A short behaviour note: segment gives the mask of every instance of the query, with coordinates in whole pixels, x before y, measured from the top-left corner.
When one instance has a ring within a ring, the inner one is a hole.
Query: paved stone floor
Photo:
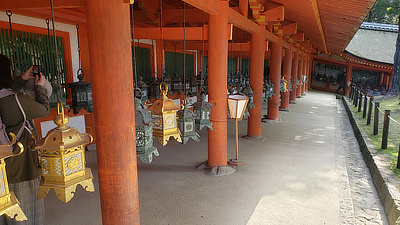
[[[240,138],[239,146],[240,150],[239,157],[245,161],[246,165],[240,168],[232,175],[220,177],[212,177],[205,175],[203,171],[194,169],[196,165],[207,159],[207,130],[200,131],[201,143],[190,141],[184,146],[172,140],[165,148],[156,143],[160,156],[154,158],[152,164],[138,163],[140,212],[141,225],[281,225],[293,224],[298,225],[381,224],[386,225],[387,222],[371,181],[368,169],[366,168],[343,107],[333,94],[317,91],[309,91],[304,98],[297,99],[297,104],[290,105],[291,112],[280,112],[281,123],[262,123],[262,135],[267,139],[263,142],[255,142]],[[96,192],[89,193],[78,187],[74,198],[68,204],[58,201],[53,190],[45,199],[47,225],[101,225],[101,212],[98,183],[98,175],[95,151],[87,152],[87,166],[92,168]],[[235,156],[234,122],[228,119],[228,159]],[[247,120],[239,122],[239,136],[245,135],[247,130]]]

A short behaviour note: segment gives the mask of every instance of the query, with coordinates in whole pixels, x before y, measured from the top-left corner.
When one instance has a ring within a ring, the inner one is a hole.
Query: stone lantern
[[[186,100],[184,109],[178,111],[178,117],[177,121],[178,123],[178,127],[181,133],[181,136],[183,140],[183,144],[186,144],[189,139],[191,138],[197,142],[201,141],[199,139],[200,135],[195,131],[195,115],[192,111],[188,109],[189,105]]]
[[[156,119],[153,124],[154,124],[153,131],[153,136],[158,137],[159,141],[163,147],[165,146],[170,138],[171,137],[175,138],[178,142],[182,142],[179,130],[177,126],[177,116],[176,118],[177,111],[183,109],[183,105],[179,106],[175,104],[173,100],[169,99],[167,96],[168,89],[166,84],[161,82],[160,87],[161,96],[150,106],[148,110],[150,110],[152,116]],[[166,90],[162,90],[162,85],[166,86]]]
[[[74,114],[78,114],[80,109],[83,108],[87,110],[89,112],[93,112],[93,107],[92,92],[91,83],[86,81],[83,81],[84,75],[83,69],[79,69],[78,72],[78,76],[77,76],[79,81],[71,83],[68,85],[71,89],[72,95],[72,106]]]
[[[24,151],[23,145],[19,142],[16,143],[16,136],[10,132],[10,136],[12,137],[10,144],[6,145],[0,145],[0,215],[5,215],[11,218],[13,218],[17,221],[25,221],[28,219],[23,212],[15,195],[12,191],[9,191],[7,176],[5,166],[6,165],[5,160],[7,158],[19,155]],[[20,148],[19,154],[14,154],[13,151],[15,144]]]
[[[148,164],[152,162],[153,153],[155,156],[159,156],[158,150],[153,145],[153,126],[152,122],[155,120],[151,116],[149,111],[145,109],[142,104],[142,101],[135,97],[135,117],[136,139],[136,147],[137,155],[142,162]]]
[[[66,126],[69,121],[68,115],[64,115],[64,111],[62,103],[60,101],[57,106],[58,115],[55,116],[54,121],[57,127],[49,131],[44,139],[39,140],[38,145],[36,148],[40,153],[40,162],[42,169],[42,175],[44,179],[40,185],[38,193],[38,199],[44,198],[50,189],[54,189],[59,199],[64,202],[68,202],[73,198],[77,185],[81,185],[87,191],[94,192],[93,177],[90,168],[85,168],[85,146],[93,141],[93,137],[89,133],[82,134],[75,128]]]
[[[202,130],[204,128],[202,127],[207,127],[212,130],[214,125],[211,123],[210,118],[211,112],[211,108],[214,107],[213,105],[206,101],[205,102],[206,96],[204,91],[202,91],[199,96],[200,100],[193,104],[193,109],[195,116],[195,120],[196,126],[198,130]]]

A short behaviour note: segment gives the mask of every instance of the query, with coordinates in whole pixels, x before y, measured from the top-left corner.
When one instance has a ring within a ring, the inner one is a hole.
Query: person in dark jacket
[[[15,195],[19,201],[22,210],[29,220],[25,221],[16,221],[6,216],[0,217],[0,224],[14,225],[44,225],[44,204],[43,199],[37,200],[39,186],[41,175],[41,170],[39,164],[37,151],[31,151],[35,146],[35,141],[33,135],[35,131],[32,119],[47,116],[50,111],[49,101],[44,86],[45,78],[41,73],[39,77],[33,76],[32,67],[21,75],[12,80],[11,62],[5,55],[0,55],[0,91],[11,90],[17,93],[17,97],[22,107],[28,121],[34,130],[24,129],[18,141],[24,145],[24,152],[17,156],[6,159],[6,171],[9,184],[9,188]],[[20,130],[21,126],[25,126],[23,114],[18,105],[15,95],[10,95],[0,99],[0,116],[3,122],[6,126],[6,131],[16,133]],[[33,99],[27,95],[19,92],[29,79],[35,79],[34,85],[35,99]]]
[[[345,74],[341,73],[339,73],[337,77],[337,82],[339,85],[338,90],[337,88],[336,93],[339,93],[339,90],[342,89],[344,93],[345,91],[345,81],[346,79]]]

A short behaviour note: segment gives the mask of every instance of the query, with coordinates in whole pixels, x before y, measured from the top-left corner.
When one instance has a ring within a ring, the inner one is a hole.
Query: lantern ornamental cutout
[[[155,120],[151,116],[149,111],[143,108],[142,101],[135,97],[135,116],[136,138],[136,147],[137,155],[142,162],[148,164],[152,162],[153,153],[155,156],[159,156],[158,150],[153,145],[153,126],[152,122]]]
[[[172,100],[167,97],[168,88],[165,82],[160,84],[160,89],[161,95],[148,110],[150,110],[152,116],[157,120],[152,124],[154,124],[153,131],[153,136],[158,137],[159,141],[162,146],[165,146],[170,138],[171,137],[175,138],[178,142],[182,142],[179,130],[177,126],[177,111],[183,109],[183,105],[179,106],[175,104]],[[163,83],[167,90],[162,90]]]
[[[183,144],[186,144],[189,139],[191,138],[196,141],[200,142],[199,138],[200,136],[195,130],[195,117],[194,112],[188,109],[189,106],[187,100],[185,103],[184,109],[178,111],[178,117],[177,121],[178,123],[178,127],[181,133],[181,137],[183,138]]]
[[[199,96],[200,100],[193,104],[193,109],[195,116],[195,120],[196,126],[198,130],[202,130],[204,128],[202,127],[207,127],[212,130],[214,125],[210,122],[211,110],[212,107],[214,107],[213,105],[206,101],[205,102],[206,96],[204,91],[202,91]]]
[[[7,176],[5,166],[6,165],[5,160],[6,158],[19,155],[24,151],[24,147],[20,142],[16,143],[16,136],[10,132],[10,136],[12,137],[11,143],[7,145],[0,145],[0,215],[4,214],[9,217],[13,218],[17,221],[24,221],[28,219],[23,212],[16,197],[13,192],[9,191]],[[20,152],[17,154],[13,154],[13,148],[15,144],[20,148]]]
[[[83,108],[87,110],[89,112],[93,112],[93,107],[92,92],[91,83],[86,81],[83,81],[84,75],[83,69],[79,69],[78,72],[78,82],[74,82],[68,85],[71,89],[72,95],[72,106],[74,114],[78,114],[80,109]]]
[[[84,146],[90,143],[94,140],[90,134],[82,134],[75,128],[70,127],[65,125],[69,122],[68,116],[64,115],[63,105],[59,102],[57,106],[58,114],[54,117],[54,122],[58,127],[50,130],[45,138],[40,140],[36,149],[38,149],[40,153],[40,163],[42,167],[42,175],[44,179],[39,186],[38,199],[45,197],[49,190],[53,188],[61,201],[68,202],[74,195],[77,185],[81,185],[87,191],[94,192],[93,177],[90,168],[85,168],[85,161]]]

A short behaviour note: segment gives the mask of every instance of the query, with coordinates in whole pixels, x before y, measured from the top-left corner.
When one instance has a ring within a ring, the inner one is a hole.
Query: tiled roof
[[[397,32],[398,32],[398,25],[383,24],[377,23],[363,22],[360,27],[360,29],[375,30],[380,31]]]

